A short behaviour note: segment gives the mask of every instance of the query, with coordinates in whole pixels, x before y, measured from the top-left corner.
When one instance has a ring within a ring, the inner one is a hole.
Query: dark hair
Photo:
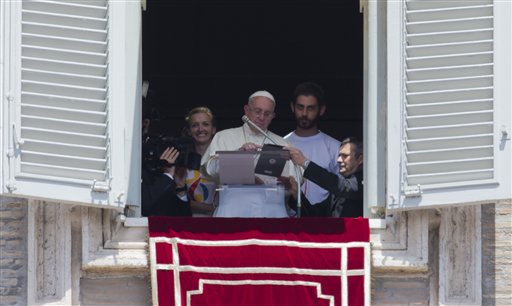
[[[317,101],[319,106],[321,106],[325,105],[324,96],[324,92],[320,85],[317,84],[313,82],[305,82],[298,84],[294,91],[292,99],[292,104],[296,104],[298,96],[313,96],[315,97]]]
[[[351,136],[346,138],[341,142],[340,147],[346,144],[350,144],[348,143],[354,144],[355,148],[355,156],[358,157],[362,155],[363,155],[363,143],[358,137],[354,136]]]

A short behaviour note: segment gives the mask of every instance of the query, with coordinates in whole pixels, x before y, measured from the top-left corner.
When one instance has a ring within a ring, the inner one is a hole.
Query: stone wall
[[[26,295],[27,289],[27,204],[26,200],[4,197],[0,197],[0,305],[27,305],[27,299]]]
[[[482,206],[482,281],[483,305],[512,305],[512,203],[502,203],[500,204],[490,204]]]
[[[417,274],[395,272],[391,273],[377,273],[372,275],[372,305],[429,305],[429,280],[426,274]]]
[[[80,280],[80,295],[81,293],[80,304],[83,306],[108,305],[115,306],[142,306],[151,305],[151,287],[149,278],[133,277],[107,277],[97,278],[86,277]]]
[[[104,249],[98,252],[108,239],[101,224],[110,219],[104,217],[101,209],[76,208],[65,214],[69,210],[67,206],[40,204],[45,208],[52,208],[56,215],[62,215],[64,223],[71,223],[68,230],[72,232],[72,243],[69,247],[73,264],[79,270],[71,274],[73,291],[76,296],[62,300],[72,301],[82,305],[108,304],[113,305],[150,305],[149,276],[141,266],[132,271],[127,270],[115,271],[104,270],[109,264],[105,261],[113,255],[116,262],[125,258],[127,263],[134,261],[133,257],[123,255],[123,244],[117,243],[121,249]],[[421,232],[428,231],[428,271],[419,269],[423,252],[414,253],[408,249],[421,249],[417,241],[419,236],[414,239],[403,242],[398,238],[402,230],[394,225],[395,233],[386,239],[397,246],[403,245],[407,250],[394,252],[395,259],[385,253],[380,254],[382,263],[372,273],[372,305],[434,305],[441,301],[437,294],[441,277],[450,280],[450,274],[446,274],[443,268],[439,276],[439,261],[447,251],[439,247],[444,240],[449,241],[454,239],[440,230],[440,220],[453,221],[453,216],[460,216],[459,210],[448,209],[439,211],[439,215],[424,212],[415,217],[403,218],[403,222],[410,219],[411,223],[406,227],[410,233],[416,225],[424,222],[419,219],[430,219],[430,226],[421,227]],[[481,206],[481,255],[482,305],[512,305],[512,203],[500,203]],[[30,210],[26,200],[2,197],[0,203],[0,305],[26,305],[36,298],[27,298],[28,268],[28,232],[30,211],[38,212],[32,205]],[[82,258],[82,241],[85,229],[90,243],[87,263],[88,269],[104,271],[91,273],[80,269]],[[401,259],[410,261],[414,259],[408,269],[387,269],[389,264]],[[122,236],[129,239],[128,244],[144,239],[130,233]],[[455,228],[466,228],[475,222],[456,224]],[[48,218],[35,218],[36,225]],[[44,241],[43,237],[36,236],[35,243]],[[136,251],[132,246],[126,251],[132,254]],[[477,242],[469,238],[468,243],[472,244]]]

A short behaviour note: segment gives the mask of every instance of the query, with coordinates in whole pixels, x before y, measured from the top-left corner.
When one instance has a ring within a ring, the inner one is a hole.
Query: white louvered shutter
[[[440,1],[412,0],[411,1],[389,2],[388,31],[388,208],[419,208],[450,204],[481,202],[510,197],[510,174],[500,172],[499,167],[510,168],[510,140],[499,130],[504,125],[510,127],[510,101],[497,97],[510,95],[510,89],[498,86],[504,76],[510,82],[510,75],[501,74],[498,59],[505,50],[496,50],[496,27],[507,28],[506,24],[496,22],[494,13],[497,8],[491,0],[473,1]],[[505,115],[496,114],[500,109]],[[507,40],[506,35],[498,37]],[[498,92],[506,91],[507,95]]]
[[[27,1],[13,2],[7,6],[12,13],[10,28],[12,35],[10,61],[11,81],[8,87],[11,94],[11,101],[7,110],[10,116],[7,147],[11,154],[6,163],[7,180],[3,192],[15,196],[32,197],[74,203],[81,203],[122,208],[124,204],[124,175],[112,165],[116,162],[124,162],[125,156],[112,156],[112,152],[123,152],[123,133],[114,132],[114,123],[125,119],[121,109],[114,104],[112,90],[114,80],[125,77],[112,71],[112,33],[111,6],[107,0],[63,1]],[[118,146],[117,150],[112,149],[113,144]],[[116,129],[123,128],[117,123]]]

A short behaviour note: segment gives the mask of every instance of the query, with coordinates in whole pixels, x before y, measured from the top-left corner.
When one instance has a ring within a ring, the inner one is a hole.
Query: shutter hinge
[[[16,125],[13,121],[12,126],[12,128],[14,141],[16,145],[16,148],[19,149],[21,145],[22,145],[24,144],[24,140],[18,136],[16,128]]]
[[[501,136],[501,140],[503,141],[507,140],[511,140],[511,136],[506,126],[504,125],[502,125],[500,129]]]
[[[6,186],[10,193],[11,192],[12,192],[16,190],[17,189],[16,184],[12,181],[11,181],[7,183]]]
[[[94,180],[93,183],[92,187],[91,185],[91,190],[97,192],[107,192],[111,190],[110,182],[108,185],[106,182],[99,182],[96,180]]]
[[[409,186],[405,187],[404,192],[406,198],[421,197],[422,194],[421,185],[417,184],[419,185],[413,186]]]

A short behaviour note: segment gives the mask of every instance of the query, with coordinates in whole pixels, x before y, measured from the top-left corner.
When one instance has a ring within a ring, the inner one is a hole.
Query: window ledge
[[[370,229],[386,229],[386,219],[376,218],[370,218],[369,221],[369,225]]]
[[[148,225],[148,221],[147,217],[127,217],[125,221],[124,222],[124,226],[127,227],[147,227]]]
[[[147,227],[148,225],[148,221],[147,217],[127,217],[125,221],[124,222],[124,226],[127,227]],[[372,218],[370,220],[369,218],[369,223],[370,229],[385,229],[386,227],[386,219]]]

